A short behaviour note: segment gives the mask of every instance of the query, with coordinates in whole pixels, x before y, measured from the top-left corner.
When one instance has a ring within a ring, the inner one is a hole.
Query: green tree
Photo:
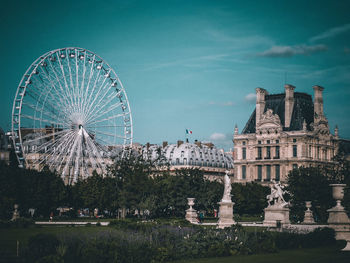
[[[297,221],[303,221],[304,213],[305,209],[305,201],[312,201],[312,208],[316,220],[323,223],[327,221],[328,215],[326,210],[332,207],[335,203],[332,198],[331,189],[329,185],[329,178],[326,170],[318,167],[311,167],[307,168],[302,167],[293,170],[289,173],[287,181],[288,185],[287,189],[291,195],[291,205],[292,203],[291,212],[292,220]]]

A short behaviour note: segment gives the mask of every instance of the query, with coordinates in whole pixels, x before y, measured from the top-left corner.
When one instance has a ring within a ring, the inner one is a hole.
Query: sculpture
[[[222,199],[222,202],[232,202],[231,197],[231,189],[232,191],[231,181],[228,175],[229,173],[230,172],[226,170],[225,172],[224,181],[224,191]]]
[[[271,181],[274,183],[270,185],[271,192],[270,195],[268,195],[266,196],[268,204],[269,207],[273,205],[273,206],[286,207],[289,203],[285,201],[283,195],[288,192],[285,190],[283,190],[284,188],[285,187],[278,182],[277,184],[275,181]]]

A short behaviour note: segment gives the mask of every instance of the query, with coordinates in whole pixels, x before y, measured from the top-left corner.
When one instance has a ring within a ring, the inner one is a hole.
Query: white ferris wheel
[[[12,115],[12,137],[20,167],[24,167],[41,170],[44,166],[60,174],[66,183],[71,184],[87,177],[94,171],[100,174],[104,174],[111,159],[111,154],[118,153],[122,155],[131,147],[133,130],[131,112],[126,93],[120,80],[112,68],[97,55],[85,49],[73,47],[52,50],[41,56],[32,63],[24,75],[18,87],[14,101]]]

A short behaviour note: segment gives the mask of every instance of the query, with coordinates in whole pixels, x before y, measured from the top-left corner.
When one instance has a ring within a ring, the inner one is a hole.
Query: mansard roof
[[[303,130],[303,123],[305,119],[307,125],[307,129],[310,130],[310,125],[314,119],[314,107],[311,95],[305,93],[295,92],[294,95],[294,105],[292,114],[291,119],[290,127],[288,128],[284,127],[285,117],[285,93],[279,94],[273,94],[265,96],[265,103],[266,101],[264,112],[268,109],[272,109],[274,114],[278,115],[281,121],[282,126],[284,131]],[[256,111],[255,108],[244,128],[241,134],[255,133],[256,121]]]

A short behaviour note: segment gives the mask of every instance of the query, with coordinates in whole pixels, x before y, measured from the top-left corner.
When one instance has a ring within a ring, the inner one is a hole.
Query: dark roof
[[[290,127],[288,128],[284,127],[285,115],[285,93],[279,94],[273,94],[264,96],[266,102],[264,112],[268,109],[272,109],[274,114],[277,114],[279,117],[283,126],[283,130],[288,131],[298,130],[302,130],[304,120],[306,121],[308,130],[310,130],[310,125],[313,121],[314,117],[314,107],[311,95],[304,93],[294,92],[294,105],[292,114],[291,119]],[[243,129],[242,134],[255,133],[256,115],[256,110],[254,110],[248,121]]]

